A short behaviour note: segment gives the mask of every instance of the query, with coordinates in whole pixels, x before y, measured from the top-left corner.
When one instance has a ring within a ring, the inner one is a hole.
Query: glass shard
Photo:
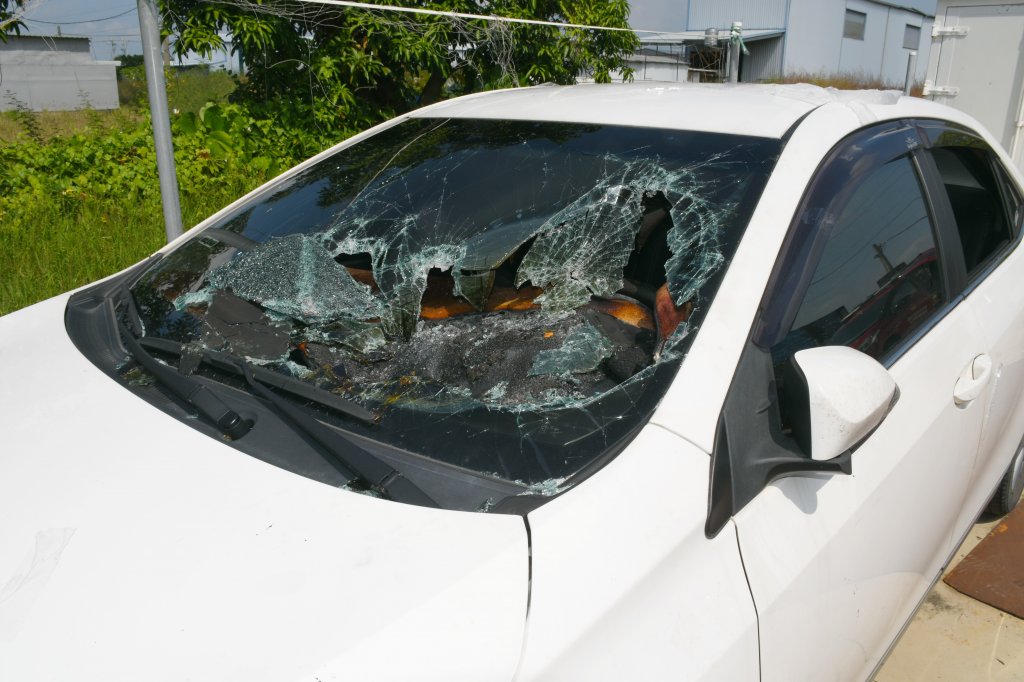
[[[596,370],[606,358],[610,357],[614,349],[613,343],[591,324],[585,323],[571,329],[560,348],[539,351],[528,373],[530,376],[547,375],[556,375],[561,376],[584,373]]]
[[[315,239],[305,235],[290,235],[269,241],[252,251],[244,253],[234,260],[211,271],[209,275],[210,286],[220,290],[230,290],[237,296],[260,304],[267,309],[313,325],[342,318],[369,319],[381,316],[381,306],[368,287],[356,281],[347,270],[336,262],[328,251]]]

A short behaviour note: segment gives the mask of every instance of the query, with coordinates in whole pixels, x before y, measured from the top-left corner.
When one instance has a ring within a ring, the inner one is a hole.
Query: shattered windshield
[[[411,119],[334,153],[269,188],[160,260],[132,289],[146,335],[173,340],[196,352],[225,351],[355,401],[377,415],[376,424],[357,424],[324,412],[322,420],[417,456],[521,484],[532,492],[548,493],[628,439],[649,417],[678,367],[778,155],[781,141],[707,133],[579,124],[450,119]]]

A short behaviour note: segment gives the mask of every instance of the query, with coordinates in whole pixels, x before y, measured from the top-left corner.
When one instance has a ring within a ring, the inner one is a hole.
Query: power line
[[[69,25],[90,23],[106,21],[124,16],[134,11],[137,11],[137,7],[133,7],[123,12],[112,16],[94,19],[71,21],[53,21],[43,20],[24,18],[25,21],[53,25]]]
[[[409,7],[385,5],[348,0],[299,0],[303,3],[327,5],[425,15],[521,24],[548,26],[562,28],[573,28],[634,33],[644,33],[668,35],[690,35],[695,32],[671,32],[630,28],[626,27],[611,27],[579,24],[493,15],[485,15]]]

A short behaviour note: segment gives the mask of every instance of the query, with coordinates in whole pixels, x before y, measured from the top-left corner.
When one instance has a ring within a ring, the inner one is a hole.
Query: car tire
[[[1019,446],[1009,466],[989,503],[987,512],[1001,516],[1005,515],[1012,511],[1018,503],[1024,490],[1024,441]]]

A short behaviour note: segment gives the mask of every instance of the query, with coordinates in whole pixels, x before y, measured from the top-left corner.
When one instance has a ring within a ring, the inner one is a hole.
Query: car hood
[[[509,680],[521,651],[528,593],[528,546],[524,523],[520,517],[456,512],[404,505],[333,488],[265,464],[170,418],[105,376],[75,349],[63,329],[64,295],[0,319],[0,559],[0,680],[185,680]]]

